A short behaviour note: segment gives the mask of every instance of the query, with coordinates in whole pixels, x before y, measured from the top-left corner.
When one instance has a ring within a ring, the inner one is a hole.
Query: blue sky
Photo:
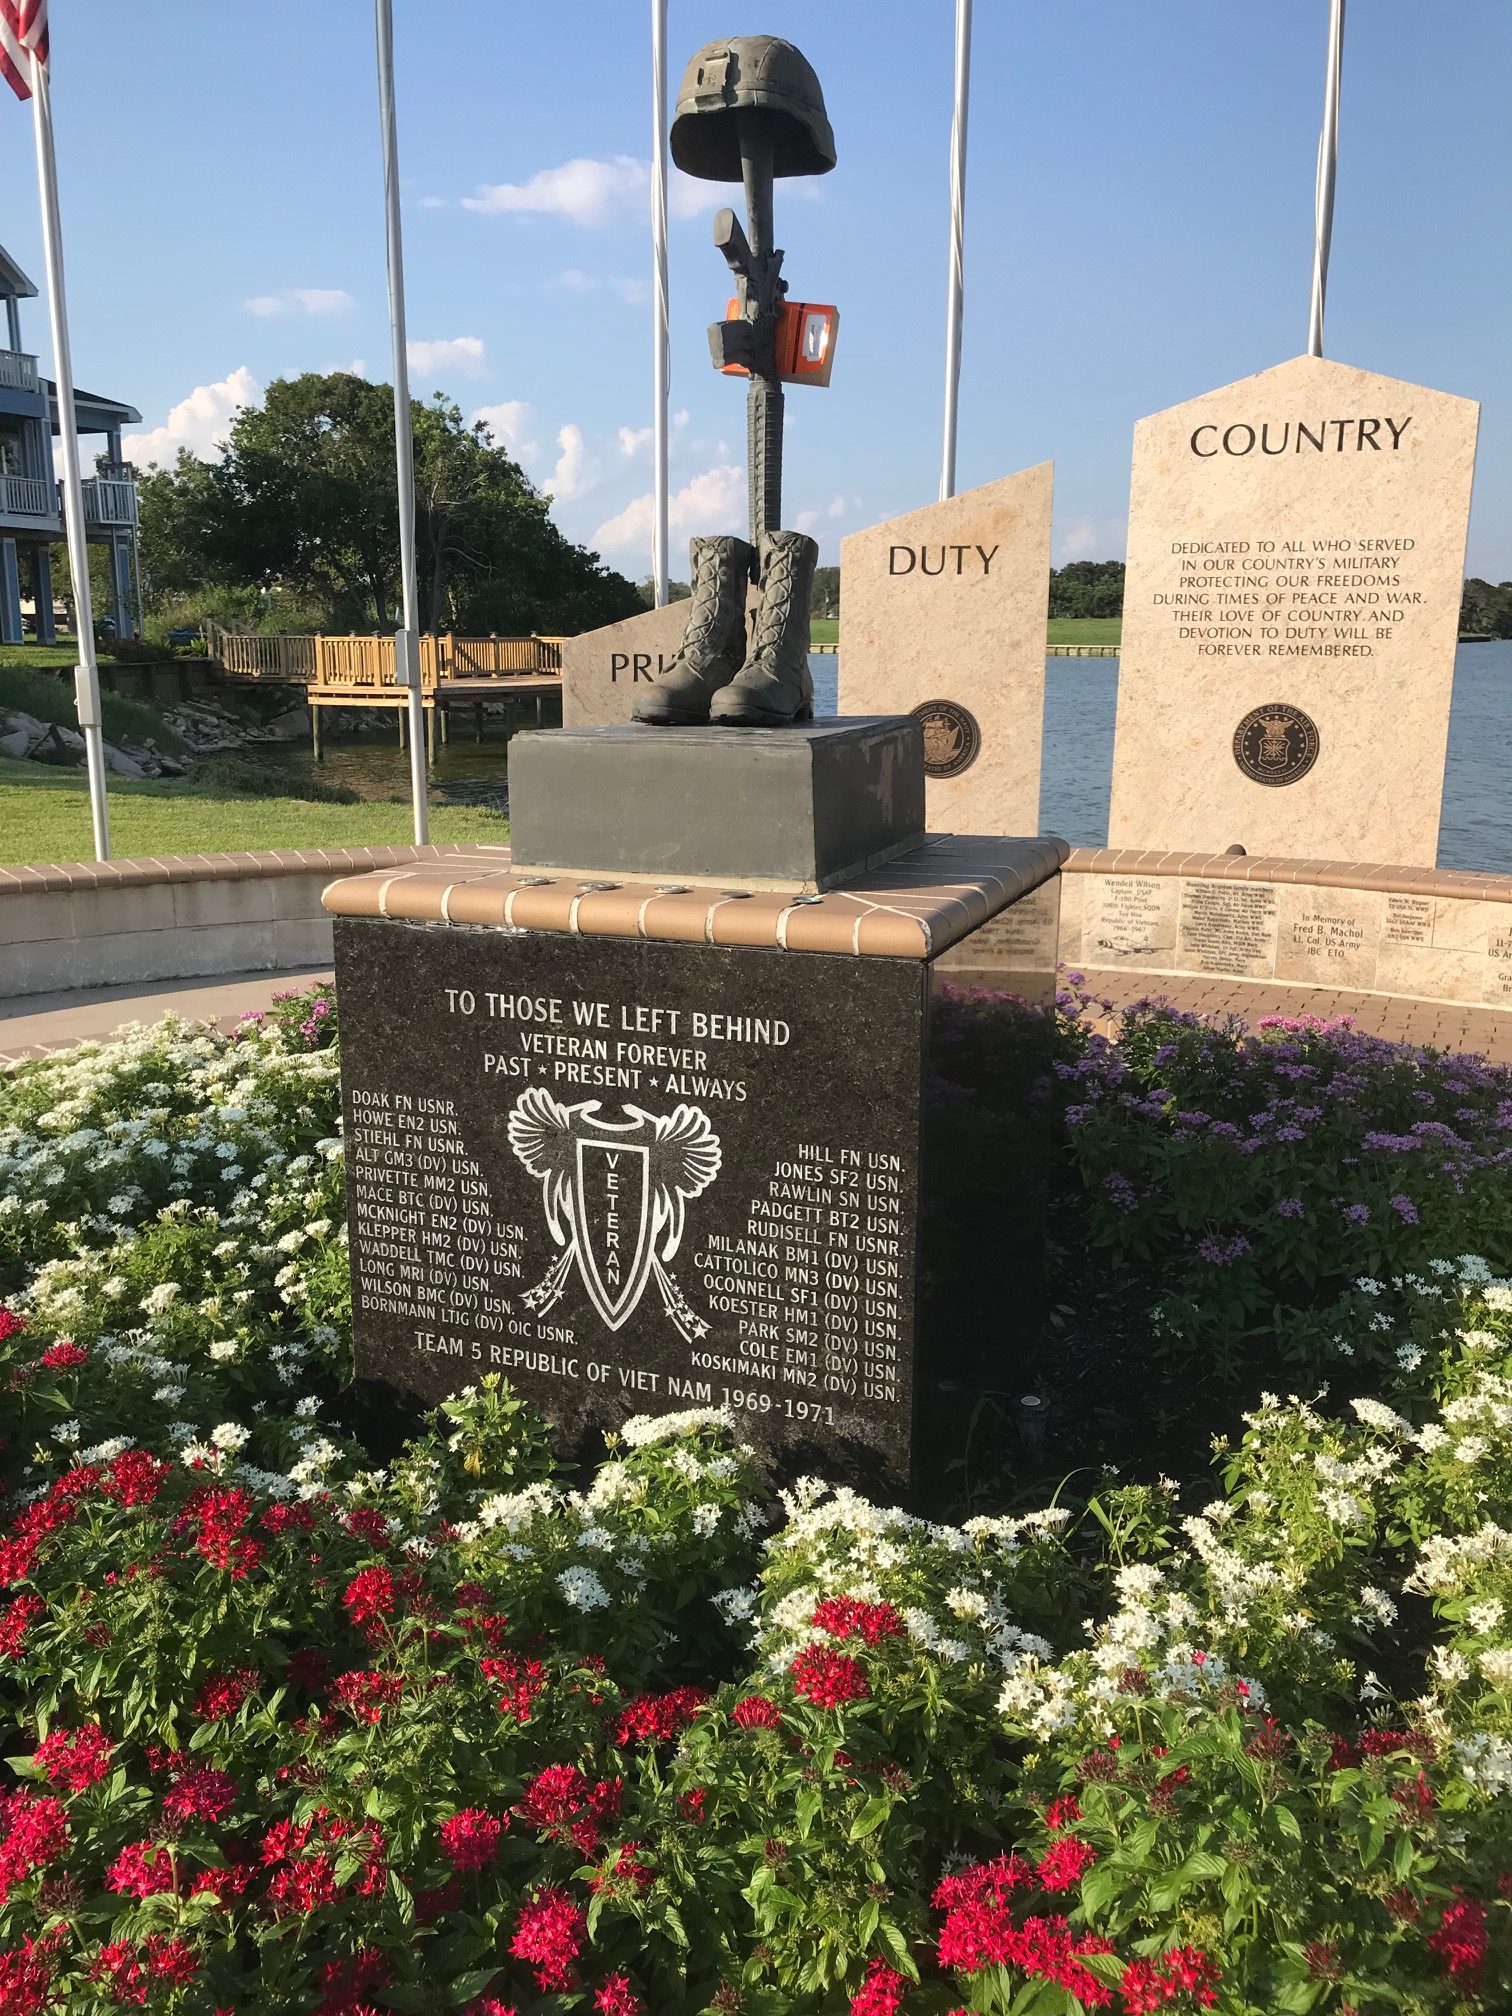
[[[959,487],[1055,460],[1057,559],[1121,555],[1132,424],[1140,417],[1304,349],[1315,163],[1327,0],[976,0]],[[253,0],[53,0],[54,85],[76,374],[87,387],[131,400],[145,415],[137,459],[210,446],[230,410],[281,373],[356,365],[388,377],[383,222],[370,5],[341,0],[275,10]],[[648,44],[645,0],[395,0],[400,137],[415,390],[443,387],[471,414],[483,410],[556,502],[558,522],[635,577],[649,570]],[[703,40],[758,28],[794,38],[821,74],[840,159],[829,178],[778,185],[778,233],[794,298],[838,302],[842,322],[832,387],[789,394],[786,522],[811,527],[834,559],[841,533],[933,499],[939,461],[952,0],[768,0],[746,18],[719,0],[670,0],[669,79]],[[1484,402],[1468,566],[1493,579],[1512,577],[1512,377],[1509,366],[1512,13],[1506,0],[1371,0],[1350,10],[1327,351],[1343,360]],[[743,525],[743,394],[709,367],[704,332],[727,294],[708,219],[728,188],[675,187],[671,255],[675,536]],[[0,97],[0,241],[40,281],[41,262],[29,111]],[[47,354],[45,309],[26,307],[27,343]]]

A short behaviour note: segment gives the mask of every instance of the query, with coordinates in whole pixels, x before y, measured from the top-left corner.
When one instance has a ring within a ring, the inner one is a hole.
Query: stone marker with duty
[[[1022,834],[1038,831],[1053,467],[1048,462],[848,535],[842,543],[843,644],[839,665],[841,711],[909,710],[924,727],[929,827],[937,831]]]
[[[1109,846],[1219,853],[1236,843],[1253,855],[1433,867],[1436,856],[1478,412],[1476,402],[1306,355],[1140,421],[1135,434]]]

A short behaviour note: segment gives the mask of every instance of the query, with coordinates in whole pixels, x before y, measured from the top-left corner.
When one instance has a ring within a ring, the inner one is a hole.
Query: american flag
[[[19,98],[25,100],[31,96],[31,76],[29,52],[35,51],[39,61],[46,63],[48,55],[47,0],[0,0],[0,74]]]

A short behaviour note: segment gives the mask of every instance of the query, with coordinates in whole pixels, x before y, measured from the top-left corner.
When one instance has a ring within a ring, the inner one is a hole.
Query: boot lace
[[[752,655],[765,650],[775,650],[780,647],[794,597],[796,556],[790,548],[778,547],[770,554],[767,572],[763,579],[752,646]]]

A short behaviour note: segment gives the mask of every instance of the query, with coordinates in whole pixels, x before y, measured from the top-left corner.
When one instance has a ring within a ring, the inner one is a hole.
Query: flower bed
[[[1328,1298],[1329,1340],[1359,1345],[1351,1396],[1267,1397],[1240,1421],[1198,1490],[1155,1477],[936,1526],[809,1479],[775,1494],[718,1413],[633,1422],[589,1475],[561,1474],[539,1421],[493,1381],[415,1423],[353,1410],[333,1014],[306,997],[228,1040],[173,1025],[20,1069],[0,1082],[0,1339],[8,1497],[0,1543],[0,1701],[15,1727],[0,1804],[0,2011],[312,2012],[465,2010],[946,2016],[946,2012],[1500,2011],[1512,1994],[1512,1285],[1461,1249],[1500,1238],[1499,1203],[1426,1202],[1424,1246]],[[1123,1096],[1135,1046],[1080,1076],[1090,1104]],[[1338,1179],[1296,1163],[1299,1196]]]

